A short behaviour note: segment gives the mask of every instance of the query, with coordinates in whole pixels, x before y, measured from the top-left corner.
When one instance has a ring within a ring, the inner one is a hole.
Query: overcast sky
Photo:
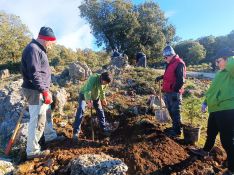
[[[23,23],[27,25],[32,33],[36,37],[41,26],[48,26],[52,27],[58,39],[58,43],[64,45],[73,49],[78,48],[82,49],[87,48],[97,49],[94,38],[91,34],[89,25],[84,20],[79,17],[79,12],[78,7],[81,3],[81,0],[39,0],[41,1],[33,0],[0,0],[0,10],[3,10],[8,13],[14,14],[20,17]],[[176,35],[180,37],[184,40],[189,39],[196,39],[200,37],[212,35],[216,36],[227,35],[234,29],[234,0],[155,0],[168,18],[170,23],[172,23],[176,28]],[[145,2],[142,0],[133,0],[134,3],[140,3]]]

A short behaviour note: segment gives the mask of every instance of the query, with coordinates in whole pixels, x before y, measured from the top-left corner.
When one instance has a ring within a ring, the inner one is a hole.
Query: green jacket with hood
[[[206,94],[206,98],[205,102],[207,103],[209,112],[213,112],[225,110],[229,110],[234,109],[234,56],[227,58],[228,59],[227,62],[225,69],[220,71],[216,73],[215,77],[211,84],[211,85]]]
[[[90,76],[87,81],[81,89],[80,93],[84,94],[85,100],[85,101],[90,100],[97,100],[99,98],[101,100],[105,99],[105,91],[107,87],[107,85],[101,85],[101,77],[100,79],[101,75],[99,74],[94,74],[90,75]]]

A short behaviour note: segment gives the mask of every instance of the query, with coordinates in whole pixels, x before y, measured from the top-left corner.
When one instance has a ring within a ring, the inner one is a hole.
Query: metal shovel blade
[[[170,117],[168,111],[165,109],[158,109],[160,110],[156,110],[155,113],[155,117],[158,122],[163,123],[168,123],[170,121]]]

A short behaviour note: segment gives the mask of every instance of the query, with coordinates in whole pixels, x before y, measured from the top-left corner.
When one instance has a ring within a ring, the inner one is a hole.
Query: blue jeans
[[[79,132],[81,123],[84,115],[86,104],[84,96],[85,95],[80,93],[79,95],[78,102],[79,104],[77,109],[75,121],[73,125],[73,133],[76,134]],[[101,104],[99,99],[95,100],[93,100],[93,107],[95,108],[97,115],[99,119],[99,122],[100,128],[104,130],[105,128],[105,116],[104,111]]]
[[[170,93],[164,93],[164,95],[163,97],[167,108],[171,118],[172,119],[173,129],[177,134],[181,134],[181,117],[180,113],[181,111],[181,107],[182,95],[180,93],[172,92]]]

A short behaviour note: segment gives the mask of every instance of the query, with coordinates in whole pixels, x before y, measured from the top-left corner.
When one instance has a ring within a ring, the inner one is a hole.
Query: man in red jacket
[[[186,69],[186,67],[184,61],[177,55],[172,47],[168,45],[164,48],[163,52],[163,56],[167,64],[166,69],[163,76],[160,76],[155,79],[156,83],[162,79],[163,79],[162,88],[162,92],[164,93],[163,97],[167,108],[169,112],[172,122],[173,125],[171,130],[168,130],[168,134],[171,136],[175,136],[176,137],[181,135],[181,117],[180,113],[181,109],[181,104],[182,98],[183,88],[182,88],[185,81]]]

